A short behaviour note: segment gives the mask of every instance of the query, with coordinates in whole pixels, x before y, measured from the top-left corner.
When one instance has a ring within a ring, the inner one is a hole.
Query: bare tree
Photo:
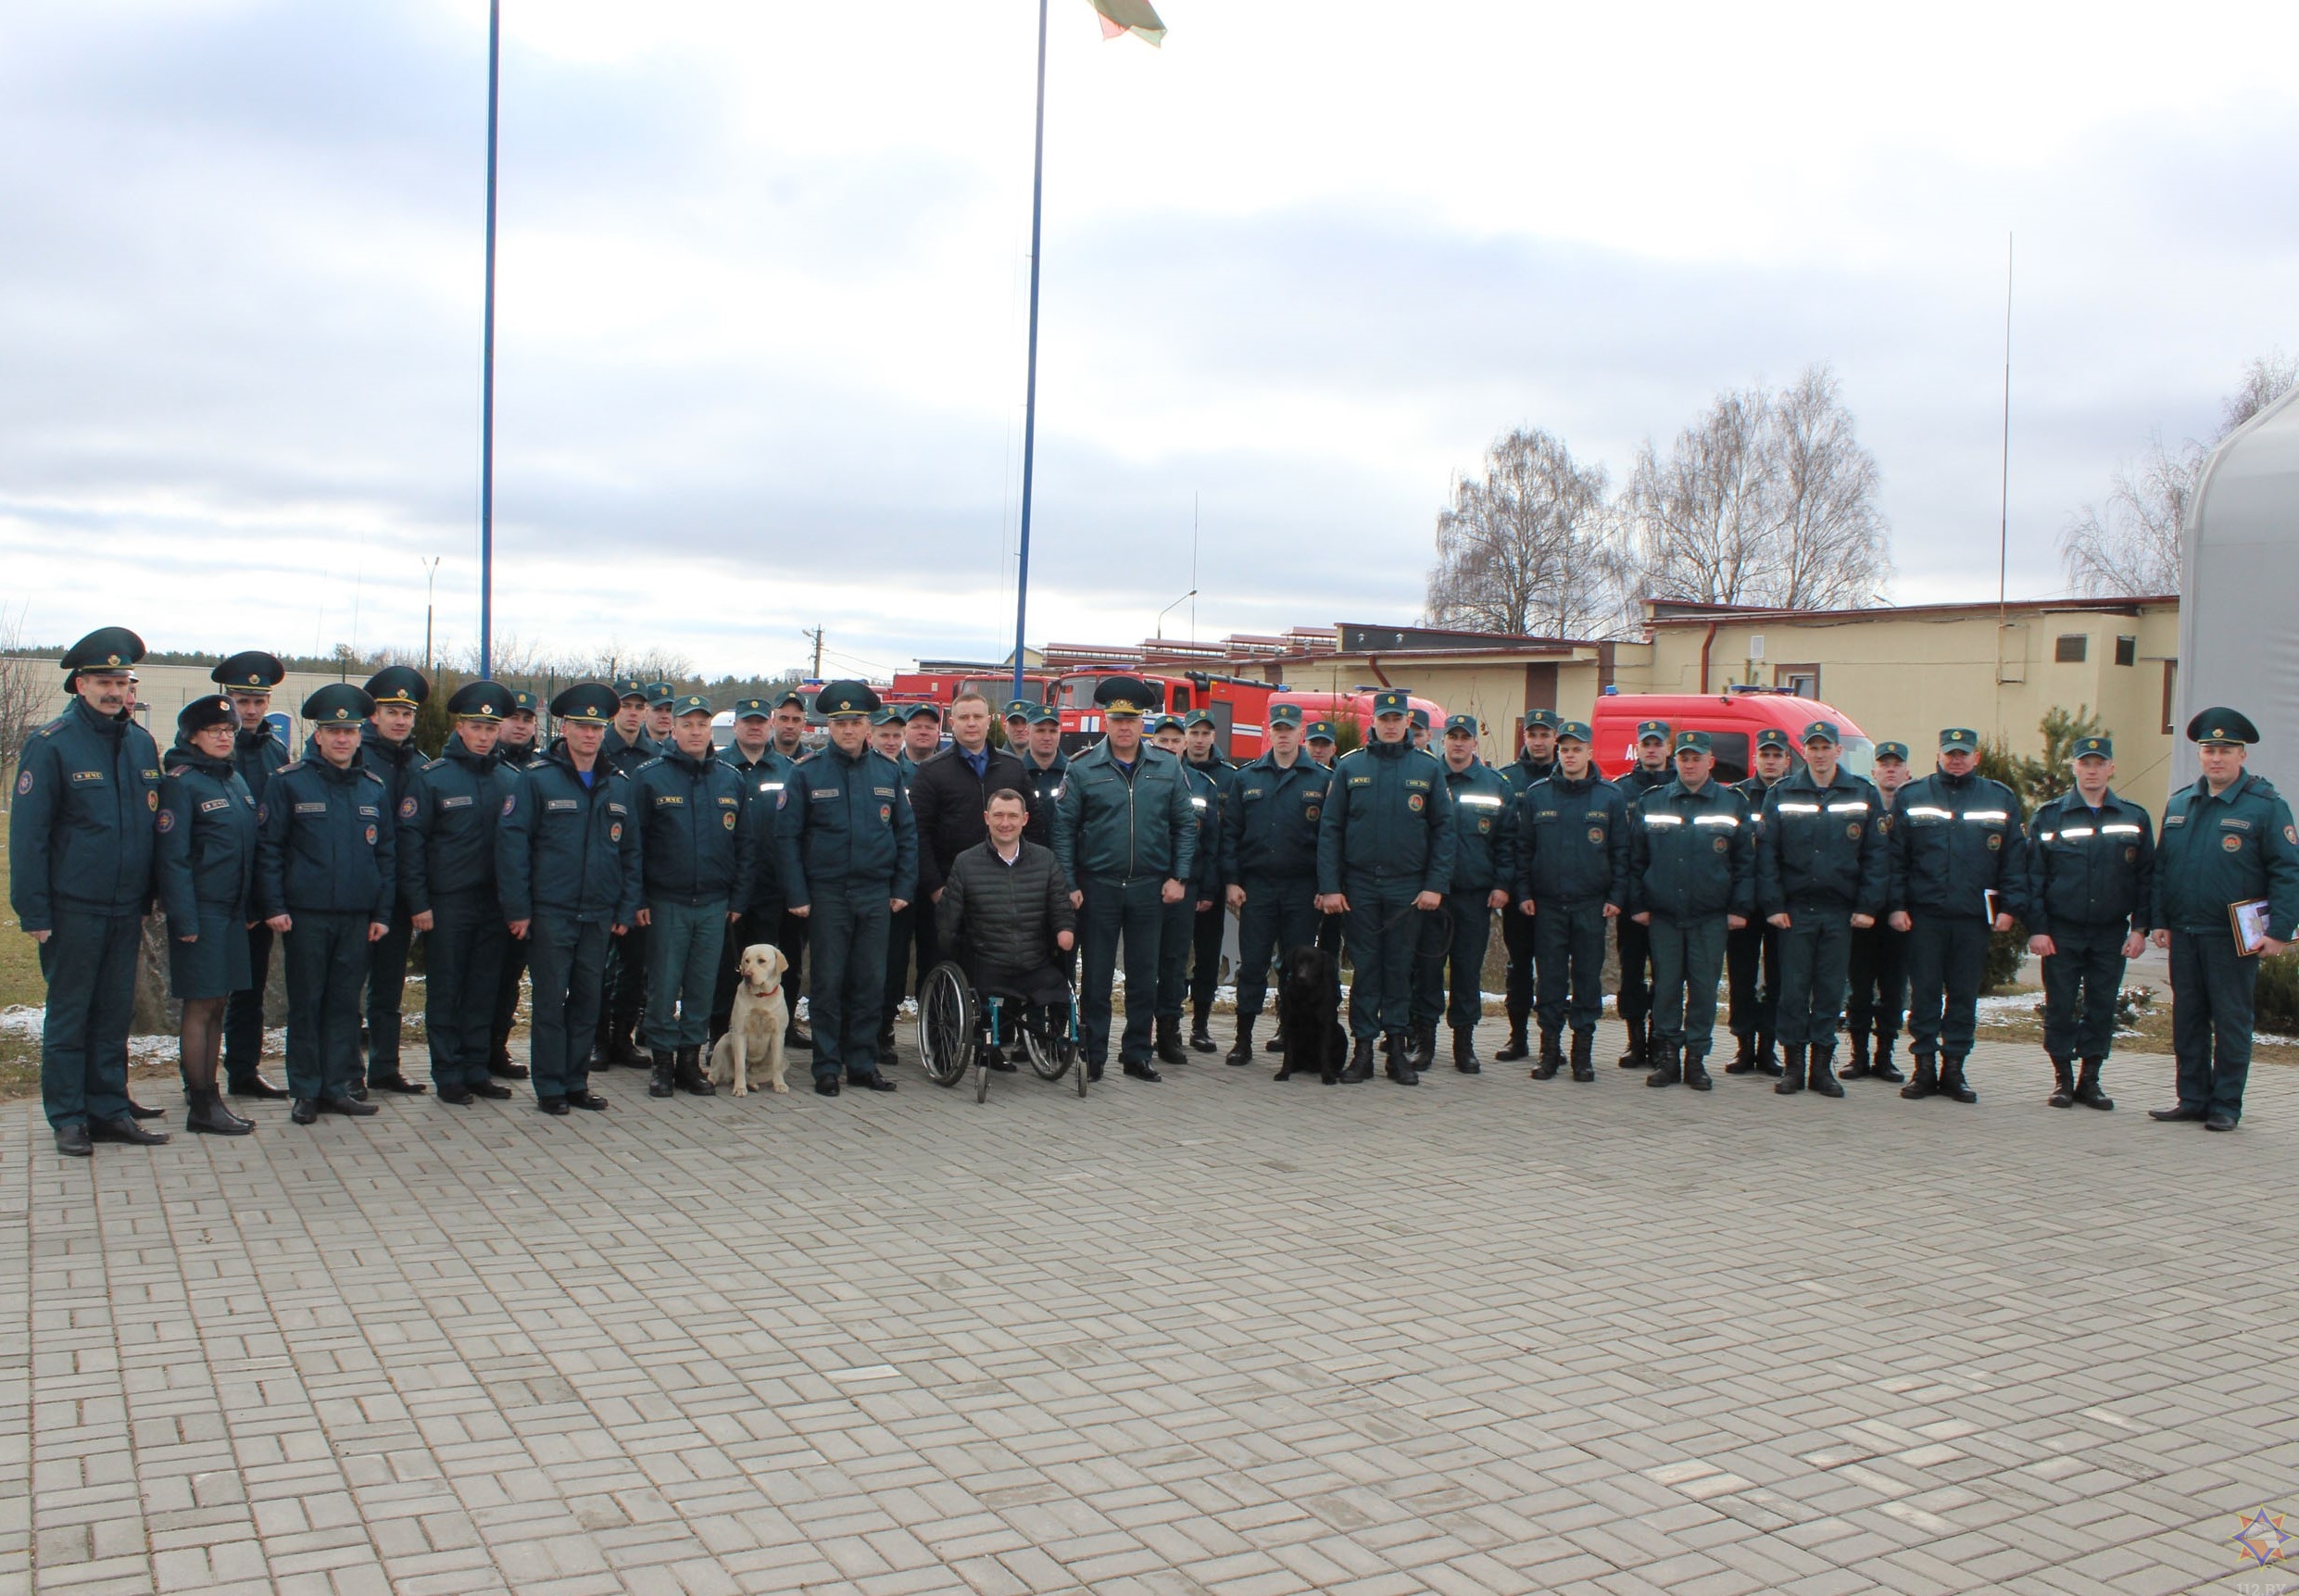
[[[1774,500],[1773,569],[1776,603],[1788,608],[1856,608],[1870,603],[1890,572],[1888,526],[1876,502],[1881,476],[1874,458],[1860,444],[1832,373],[1825,367],[1810,369],[1767,408],[1765,434],[1767,473]]]
[[[2072,590],[2086,597],[2143,597],[2176,594],[2180,591],[2183,530],[2211,448],[2299,383],[2299,361],[2276,349],[2249,362],[2236,390],[2223,402],[2218,428],[2207,444],[2188,438],[2176,446],[2167,446],[2159,431],[2151,433],[2147,448],[2136,462],[2123,462],[2112,475],[2104,501],[2085,503],[2070,516],[2059,537],[2063,566]]]
[[[1583,636],[1604,621],[1612,564],[1606,509],[1606,475],[1601,465],[1578,465],[1564,442],[1543,431],[1517,429],[1497,440],[1486,454],[1485,475],[1457,480],[1451,505],[1438,514],[1436,535],[1438,559],[1428,576],[1427,607],[1432,623],[1501,633]]]
[[[14,770],[24,745],[38,724],[36,718],[48,700],[46,684],[53,679],[53,668],[46,661],[23,656],[23,624],[28,609],[21,606],[12,612],[0,609],[0,804],[6,804],[14,789]]]

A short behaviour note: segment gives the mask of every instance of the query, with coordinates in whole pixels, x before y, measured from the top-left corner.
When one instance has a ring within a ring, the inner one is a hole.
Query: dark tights
[[[213,1092],[216,1087],[223,1034],[223,1020],[227,998],[183,999],[180,1025],[180,1055],[182,1074],[187,1092]]]

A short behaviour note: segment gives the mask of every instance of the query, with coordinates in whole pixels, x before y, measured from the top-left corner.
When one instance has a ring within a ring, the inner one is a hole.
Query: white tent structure
[[[2299,389],[2293,390],[2220,443],[2206,462],[2190,510],[2182,548],[2182,594],[2172,791],[2192,783],[2199,773],[2193,748],[2183,736],[2188,719],[2204,708],[2224,704],[2247,713],[2262,735],[2246,768],[2271,780],[2287,797],[2299,797]]]

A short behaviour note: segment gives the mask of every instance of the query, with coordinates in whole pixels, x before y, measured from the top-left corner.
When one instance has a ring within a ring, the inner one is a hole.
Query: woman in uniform
[[[258,818],[252,792],[233,764],[235,716],[230,698],[216,695],[191,700],[180,713],[175,745],[165,754],[161,804],[155,822],[157,887],[169,924],[170,992],[181,1003],[180,1057],[190,1112],[186,1125],[191,1131],[224,1135],[247,1135],[254,1126],[223,1105],[217,1085],[227,999],[250,985],[249,926],[258,848]]]

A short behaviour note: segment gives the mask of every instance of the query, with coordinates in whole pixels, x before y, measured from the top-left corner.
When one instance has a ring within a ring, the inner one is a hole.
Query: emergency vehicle
[[[1305,723],[1325,719],[1354,722],[1363,737],[1371,735],[1374,687],[1339,691],[1297,691],[1284,685],[1198,672],[1171,674],[1112,669],[1065,673],[1054,681],[1049,700],[1061,713],[1063,750],[1073,752],[1100,739],[1101,714],[1093,697],[1099,682],[1113,675],[1136,675],[1163,694],[1163,710],[1183,715],[1202,708],[1212,715],[1216,728],[1215,748],[1222,758],[1239,763],[1256,758],[1265,749],[1264,732],[1268,709],[1274,702],[1300,706]],[[1446,711],[1433,700],[1413,696],[1410,706],[1428,712],[1433,732],[1441,732]]]
[[[1591,725],[1596,763],[1607,779],[1624,774],[1638,763],[1637,725],[1652,719],[1667,723],[1673,733],[1695,729],[1709,733],[1715,760],[1714,777],[1730,785],[1751,774],[1754,735],[1770,726],[1788,734],[1793,765],[1803,764],[1803,729],[1815,720],[1832,721],[1840,730],[1841,767],[1856,776],[1872,775],[1875,745],[1849,717],[1827,703],[1772,688],[1732,688],[1719,695],[1608,694],[1597,698]]]

